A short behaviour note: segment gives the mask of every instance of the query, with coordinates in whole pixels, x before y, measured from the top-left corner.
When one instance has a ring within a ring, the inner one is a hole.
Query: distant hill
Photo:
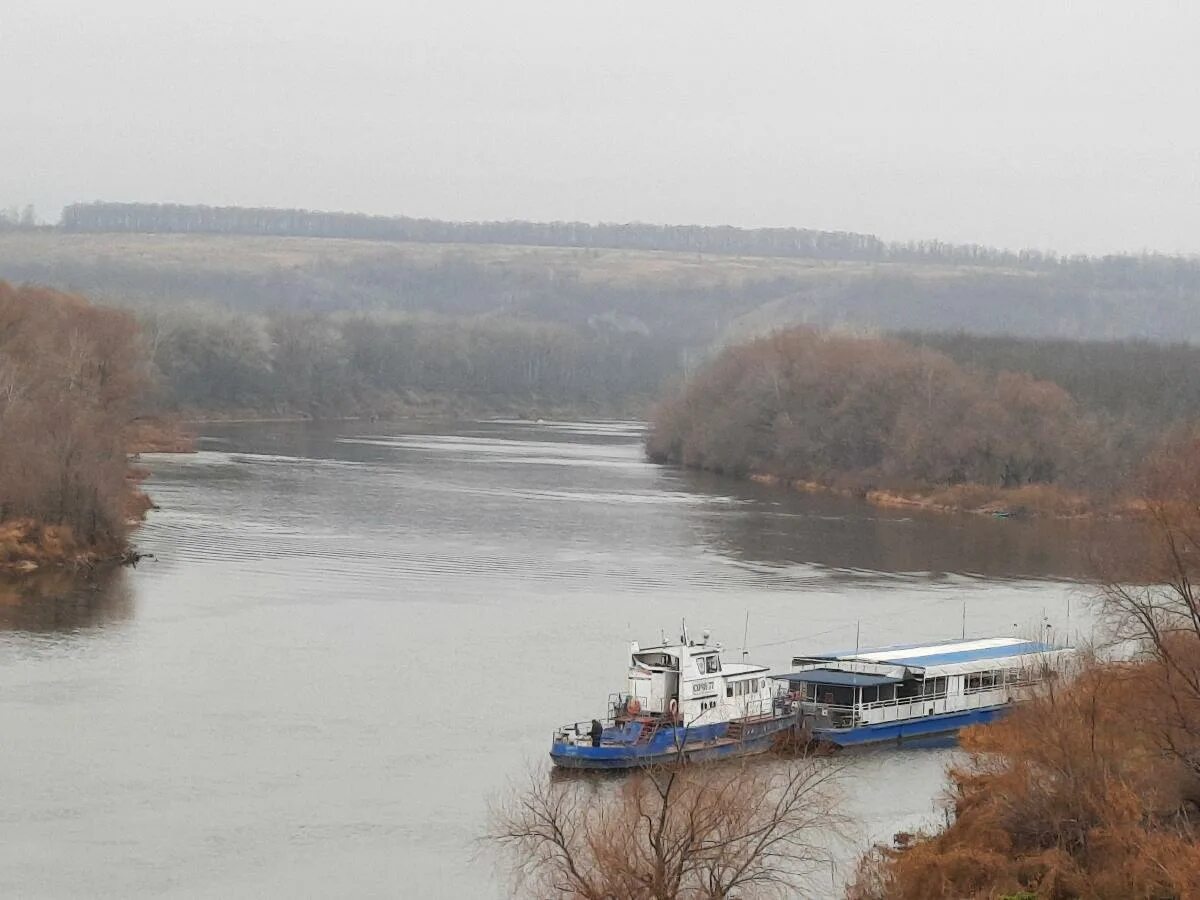
[[[934,240],[886,242],[871,234],[789,227],[742,228],[733,226],[667,225],[637,222],[619,223],[547,222],[517,220],[472,222],[297,209],[222,207],[200,205],[96,202],[66,206],[62,212],[60,228],[71,232],[246,235],[339,238],[361,240],[637,250],[827,260],[945,264],[1036,269],[1086,268],[1105,276],[1153,267],[1168,278],[1200,280],[1200,264],[1195,260],[1159,255],[1065,256],[1033,250],[1010,251],[978,244],[957,244]]]
[[[1152,256],[999,264],[820,258],[506,244],[177,233],[87,232],[44,229],[0,231],[0,278],[41,283],[128,305],[195,303],[249,311],[388,310],[456,315],[515,316],[593,330],[629,331],[651,335],[669,347],[691,352],[795,324],[873,331],[947,331],[1070,339],[1200,340],[1200,276],[1193,260]]]
[[[692,371],[718,348],[797,324],[864,334],[906,332],[907,340],[932,344],[969,367],[1026,371],[1061,384],[1087,406],[1123,418],[1161,422],[1200,413],[1200,389],[1191,386],[1200,333],[1200,264],[1195,259],[1152,255],[1066,258],[941,244],[888,245],[873,237],[806,230],[523,223],[461,223],[282,210],[252,210],[125,204],[86,204],[67,208],[60,228],[34,228],[13,220],[0,229],[0,280],[39,283],[141,311],[144,316],[187,315],[266,341],[278,316],[313,313],[332,320],[365,313],[376,323],[394,315],[452,320],[464,335],[487,334],[499,349],[518,336],[553,334],[559,347],[578,341],[561,365],[598,397],[612,381],[598,360],[622,359],[629,392],[652,394],[664,373]],[[536,383],[555,380],[547,368]]]

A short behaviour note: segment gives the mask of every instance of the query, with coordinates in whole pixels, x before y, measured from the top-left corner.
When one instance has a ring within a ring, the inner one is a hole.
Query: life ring
[[[641,710],[641,705],[639,700],[635,697],[630,697],[627,703],[627,709],[630,714],[637,715]]]
[[[672,718],[674,718],[677,712],[678,706],[677,700],[673,698],[669,702],[669,712]]]

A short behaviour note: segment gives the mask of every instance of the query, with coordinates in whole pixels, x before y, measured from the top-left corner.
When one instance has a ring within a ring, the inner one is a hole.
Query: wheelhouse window
[[[639,663],[646,666],[652,667],[675,668],[676,664],[675,658],[667,653],[637,653],[633,657],[635,664]]]
[[[704,658],[706,665],[706,673],[716,673],[721,672],[720,659],[717,655],[712,655]]]

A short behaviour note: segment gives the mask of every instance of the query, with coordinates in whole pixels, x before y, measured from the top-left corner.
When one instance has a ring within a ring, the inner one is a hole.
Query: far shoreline
[[[767,473],[750,473],[743,478],[755,483],[802,493],[827,494],[862,500],[879,509],[910,509],[941,514],[962,514],[995,518],[1077,520],[1120,519],[1136,514],[1140,504],[1128,499],[1117,499],[1104,503],[1080,493],[1069,492],[1051,485],[1033,484],[1010,488],[995,488],[979,484],[917,487],[907,491],[881,487],[855,490],[803,479],[791,479]]]

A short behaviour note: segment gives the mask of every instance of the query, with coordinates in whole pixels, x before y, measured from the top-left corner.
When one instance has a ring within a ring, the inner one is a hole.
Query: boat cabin
[[[771,714],[774,698],[786,691],[770,677],[768,667],[745,663],[730,663],[723,660],[721,644],[709,643],[706,631],[700,641],[689,640],[685,632],[678,642],[645,647],[634,641],[630,647],[630,666],[627,678],[627,692],[612,698],[612,716],[616,720],[641,716],[659,718],[685,726],[713,724],[738,718]]]
[[[1075,650],[1016,638],[999,637],[931,644],[898,646],[847,653],[794,657],[792,673],[777,677],[788,685],[789,696],[800,703],[802,712],[812,716],[817,727],[837,729],[877,725],[936,715],[945,715],[999,707],[1024,698],[1031,688],[1058,668]]]

